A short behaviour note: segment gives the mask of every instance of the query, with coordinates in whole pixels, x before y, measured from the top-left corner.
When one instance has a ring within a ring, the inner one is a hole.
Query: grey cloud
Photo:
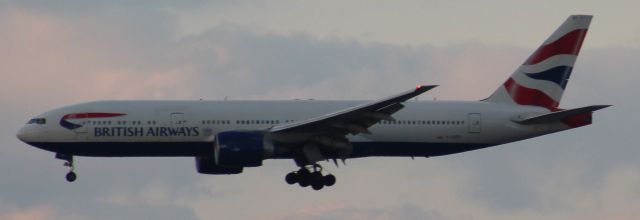
[[[412,204],[403,204],[403,205],[380,208],[362,208],[353,206],[349,206],[329,208],[311,211],[311,210],[302,211],[301,213],[294,214],[276,219],[281,220],[298,219],[305,220],[336,220],[341,219],[360,220],[371,219],[375,220],[380,219],[415,219],[413,220],[424,219],[441,220],[450,219],[444,217],[437,213],[428,213],[419,206]]]
[[[346,84],[338,82],[346,78],[361,77],[369,91],[381,90],[386,91],[413,86],[415,81],[429,72],[429,54],[421,50],[408,47],[396,47],[380,44],[361,44],[356,41],[341,40],[333,41],[322,40],[303,34],[287,37],[268,34],[256,34],[229,25],[215,28],[203,34],[183,39],[180,48],[185,51],[185,62],[193,62],[196,67],[198,81],[194,83],[197,94],[220,94],[224,92],[235,95],[259,97],[260,94],[291,88],[303,88],[327,82],[335,83],[340,86],[326,88],[326,91],[339,90]],[[350,82],[359,87],[362,82]],[[362,96],[362,92],[355,96]],[[339,95],[334,92],[333,96]]]
[[[35,0],[26,0],[22,1],[6,1],[0,2],[0,4],[6,7],[16,7],[30,10],[34,10],[41,13],[48,13],[62,15],[89,15],[94,12],[98,11],[119,10],[124,10],[133,9],[142,11],[172,8],[187,8],[196,7],[206,1],[199,0],[172,1],[168,0],[152,1],[147,0],[135,1],[118,0],[114,1],[108,1],[90,0],[86,1],[78,0],[64,0],[52,2],[51,1]],[[230,1],[211,1],[211,3],[220,5]]]

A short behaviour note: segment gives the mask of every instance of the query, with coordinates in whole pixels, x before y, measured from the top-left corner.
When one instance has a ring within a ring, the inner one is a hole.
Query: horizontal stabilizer
[[[605,108],[612,106],[610,105],[594,105],[590,106],[560,111],[533,117],[522,119],[514,119],[515,122],[522,124],[536,124],[547,123],[561,120],[571,116],[583,114],[593,112]]]

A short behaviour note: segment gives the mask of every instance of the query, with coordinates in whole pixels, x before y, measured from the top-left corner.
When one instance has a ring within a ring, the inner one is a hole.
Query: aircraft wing
[[[272,127],[269,131],[274,133],[291,132],[313,132],[326,132],[334,127],[342,127],[350,131],[351,134],[368,133],[365,129],[381,120],[394,120],[390,115],[404,107],[401,103],[436,87],[438,85],[422,85],[408,91],[372,102],[356,106],[324,115],[297,122],[290,123]],[[350,127],[354,129],[347,129]],[[360,127],[360,129],[354,127]]]
[[[315,147],[342,150],[351,146],[345,136],[349,134],[371,133],[368,128],[382,120],[395,120],[390,116],[404,107],[402,103],[412,98],[436,87],[436,85],[420,85],[414,89],[392,96],[371,102],[305,120],[275,126],[269,129],[269,133],[278,140],[285,142],[303,143],[316,142]],[[324,159],[321,157],[317,159],[311,159],[313,162]],[[310,151],[318,151],[313,149]],[[307,155],[307,157],[315,157]]]

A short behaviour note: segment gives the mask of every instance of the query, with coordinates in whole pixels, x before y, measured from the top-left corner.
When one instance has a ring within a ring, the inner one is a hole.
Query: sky
[[[634,140],[640,120],[635,116],[640,110],[636,86],[640,79],[640,4],[636,1],[428,1],[336,1],[259,0],[251,1],[69,1],[0,1],[0,98],[1,112],[0,143],[0,219],[19,220],[60,219],[260,219],[264,220],[395,219],[608,219],[625,220],[636,219],[640,214],[640,150]],[[15,138],[16,131],[31,117],[53,108],[93,100],[170,99],[255,100],[309,98],[322,99],[376,99],[411,88],[417,84],[436,84],[441,86],[420,96],[420,100],[479,100],[491,94],[536,47],[571,14],[591,14],[595,16],[561,104],[565,109],[603,103],[615,105],[595,114],[594,125],[491,148],[435,158],[370,158],[348,160],[346,166],[323,165],[339,179],[336,185],[318,192],[286,184],[283,176],[297,168],[292,160],[267,160],[262,167],[245,169],[242,175],[214,176],[196,174],[193,158],[76,158],[77,181],[70,184],[63,179],[67,169],[51,153],[28,146]]]

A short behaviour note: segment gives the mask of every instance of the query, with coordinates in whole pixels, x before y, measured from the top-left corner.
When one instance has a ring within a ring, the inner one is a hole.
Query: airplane
[[[427,157],[449,155],[504,144],[592,124],[592,113],[611,105],[595,105],[570,109],[559,108],[559,104],[591,21],[592,15],[572,15],[486,99],[478,101],[414,101],[413,98],[436,87],[436,85],[420,85],[407,91],[374,101],[330,101],[308,100],[236,101],[227,100],[211,101],[196,100],[192,101],[100,101],[76,104],[55,109],[34,117],[18,131],[17,138],[30,145],[55,153],[57,159],[62,159],[69,168],[66,178],[70,183],[77,179],[74,169],[73,156],[108,157],[195,157],[197,172],[204,174],[239,174],[246,168],[261,166],[264,159],[293,159],[299,168],[285,175],[285,182],[317,190],[334,185],[337,178],[323,169],[319,162],[332,161],[338,166],[338,161],[366,157]]]

